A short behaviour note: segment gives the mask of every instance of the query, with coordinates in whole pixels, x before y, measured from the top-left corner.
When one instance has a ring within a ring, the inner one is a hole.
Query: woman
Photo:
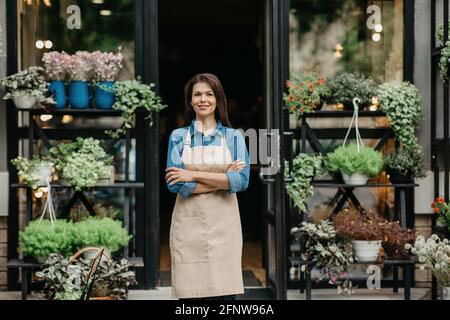
[[[234,300],[236,294],[244,294],[241,263],[242,251],[242,234],[239,210],[236,193],[246,189],[249,181],[249,158],[243,135],[237,130],[229,128],[226,97],[219,79],[211,74],[200,74],[195,76],[185,85],[185,98],[186,118],[190,125],[173,131],[170,137],[166,173],[166,181],[170,191],[178,194],[173,212],[170,233],[170,242],[172,277],[172,296],[176,298],[201,298]]]

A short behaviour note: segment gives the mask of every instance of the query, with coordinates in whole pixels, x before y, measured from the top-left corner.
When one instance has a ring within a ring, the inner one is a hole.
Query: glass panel
[[[358,71],[379,81],[401,81],[403,76],[403,0],[368,1],[356,0],[292,0],[290,11],[290,71],[296,73],[306,69],[318,66],[324,76],[328,76],[338,71]]]

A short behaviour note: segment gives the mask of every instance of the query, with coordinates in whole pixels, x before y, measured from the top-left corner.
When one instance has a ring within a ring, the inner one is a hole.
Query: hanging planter
[[[340,172],[345,183],[349,185],[362,185],[366,184],[369,177],[373,177],[380,173],[383,167],[383,160],[380,152],[374,150],[364,145],[361,138],[358,127],[358,113],[359,109],[357,103],[360,99],[356,98],[354,100],[354,114],[345,138],[343,144],[334,151],[327,155],[325,162],[327,169],[331,172]],[[356,144],[346,144],[349,135],[353,125],[355,122],[356,140]]]

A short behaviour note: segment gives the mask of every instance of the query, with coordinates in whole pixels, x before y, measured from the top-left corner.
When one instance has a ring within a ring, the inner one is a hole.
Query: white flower
[[[419,262],[422,263],[424,263],[426,261],[425,257],[421,256],[419,258]]]
[[[436,270],[440,270],[441,266],[439,264],[435,264],[435,268]]]
[[[407,250],[410,250],[412,248],[411,244],[407,243],[405,246],[406,251]]]

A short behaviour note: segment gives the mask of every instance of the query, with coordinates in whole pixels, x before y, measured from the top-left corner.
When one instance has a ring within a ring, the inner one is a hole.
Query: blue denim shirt
[[[249,157],[244,138],[241,132],[232,128],[224,127],[220,121],[218,121],[218,126],[211,135],[205,136],[202,132],[198,131],[194,119],[190,126],[177,129],[172,132],[169,139],[169,143],[167,159],[167,168],[176,167],[184,169],[184,164],[181,157],[183,152],[185,137],[189,129],[191,136],[191,147],[202,146],[219,146],[221,143],[221,136],[224,136],[227,146],[234,161],[239,160],[245,161],[245,168],[239,172],[227,172],[226,175],[228,179],[230,187],[227,193],[235,193],[243,191],[247,189],[249,182],[249,176],[250,170]],[[188,197],[197,186],[197,182],[182,182],[170,186],[167,184],[168,188],[171,192],[181,194],[184,198]]]

